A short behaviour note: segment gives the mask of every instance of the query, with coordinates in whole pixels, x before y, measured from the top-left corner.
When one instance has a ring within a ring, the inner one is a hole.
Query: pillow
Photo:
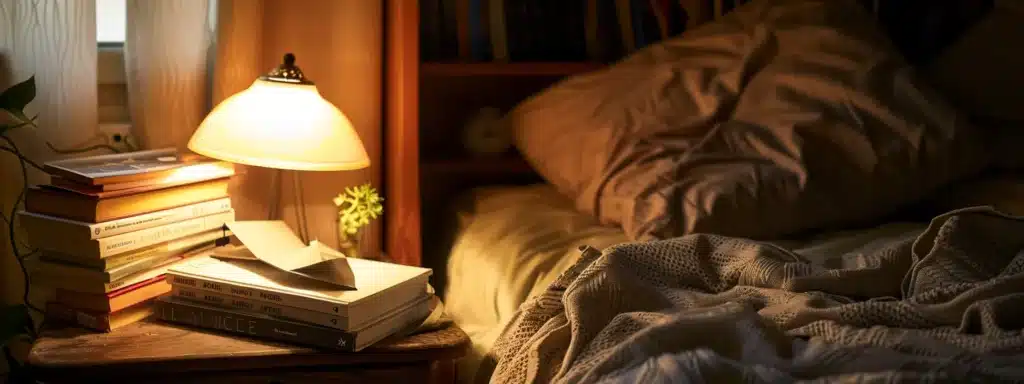
[[[697,231],[755,238],[774,238],[809,230],[870,221],[918,198],[947,182],[976,172],[988,162],[979,138],[964,118],[921,81],[879,30],[870,15],[851,0],[780,0],[751,2],[717,21],[643,50],[604,70],[569,78],[519,104],[506,117],[515,134],[517,147],[541,175],[575,201],[576,208],[593,214],[606,224],[620,224],[632,239],[665,238]]]
[[[927,74],[939,90],[944,92],[953,102],[978,118],[991,140],[990,144],[996,165],[1004,167],[1017,168],[1024,167],[1024,151],[1020,151],[1020,143],[1024,142],[1024,76],[1021,72],[1024,68],[1024,57],[1018,48],[1007,46],[1009,42],[1024,42],[1024,5],[1016,1],[997,1],[990,12],[927,67]]]

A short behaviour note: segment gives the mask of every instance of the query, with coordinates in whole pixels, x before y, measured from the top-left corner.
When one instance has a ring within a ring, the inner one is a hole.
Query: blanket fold
[[[782,382],[852,380],[875,382],[972,380],[1024,382],[1024,218],[1004,215],[988,207],[974,207],[938,215],[925,231],[833,256],[822,265],[808,263],[802,256],[775,244],[700,233],[672,239],[618,245],[599,252],[585,250],[581,259],[542,294],[526,301],[506,328],[490,353],[495,362],[492,383],[688,382]]]

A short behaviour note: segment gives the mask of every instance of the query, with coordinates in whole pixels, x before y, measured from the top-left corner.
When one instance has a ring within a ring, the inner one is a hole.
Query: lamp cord
[[[268,205],[267,220],[273,220],[277,217],[280,207],[281,192],[282,186],[281,177],[282,169],[273,169],[271,174],[272,180],[271,185],[273,189],[272,192],[272,197]]]

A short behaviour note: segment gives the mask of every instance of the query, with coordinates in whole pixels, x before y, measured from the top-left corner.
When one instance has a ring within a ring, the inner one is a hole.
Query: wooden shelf
[[[523,159],[516,157],[503,157],[499,158],[478,158],[431,160],[425,160],[421,163],[422,171],[426,174],[437,174],[441,173],[450,174],[477,175],[493,174],[496,175],[530,175],[535,173],[531,166]]]
[[[515,62],[511,63],[487,62],[460,63],[456,62],[427,62],[420,65],[421,74],[429,76],[445,76],[449,77],[470,76],[565,76],[593,71],[605,67],[607,64],[596,62]]]

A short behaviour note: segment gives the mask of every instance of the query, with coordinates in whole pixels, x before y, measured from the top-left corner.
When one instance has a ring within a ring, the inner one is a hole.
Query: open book
[[[283,221],[236,221],[226,225],[243,245],[221,247],[211,252],[213,257],[228,259],[259,260],[281,270],[301,276],[352,289],[357,289],[354,273],[343,254],[315,240],[305,245]]]

